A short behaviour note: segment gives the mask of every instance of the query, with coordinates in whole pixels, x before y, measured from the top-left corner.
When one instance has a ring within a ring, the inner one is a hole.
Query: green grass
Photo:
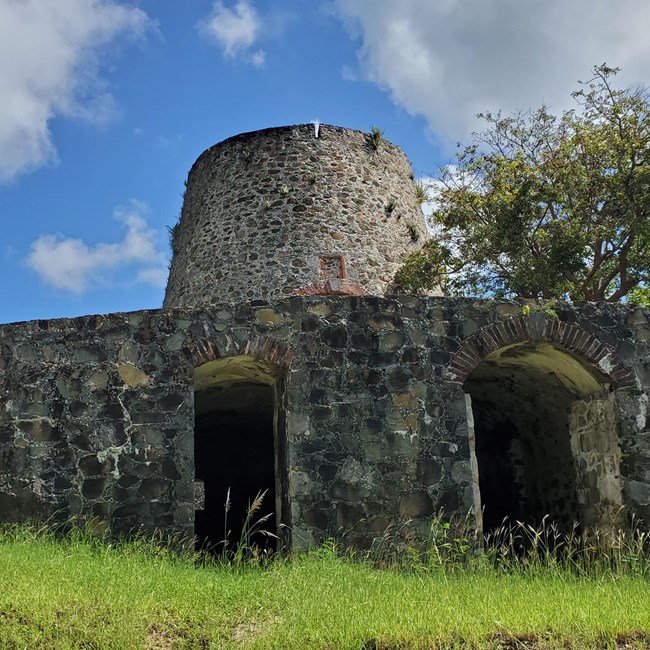
[[[246,563],[236,566],[175,555],[159,545],[140,543],[106,545],[80,533],[58,540],[51,534],[22,527],[0,531],[0,649],[157,649],[186,648],[329,649],[383,649],[479,647],[508,648],[533,647],[650,648],[650,587],[647,563],[629,562],[610,570],[598,564],[593,571],[585,571],[572,561],[493,562],[489,554],[480,559],[467,552],[439,562],[441,546],[426,559],[413,553],[400,564],[376,568],[376,563],[339,554],[332,546],[288,560],[277,559],[264,566]]]

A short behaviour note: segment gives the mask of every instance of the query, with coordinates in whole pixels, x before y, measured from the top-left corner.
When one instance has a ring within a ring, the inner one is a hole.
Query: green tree
[[[650,102],[647,88],[614,89],[611,79],[619,70],[602,65],[593,69],[593,77],[573,93],[577,108],[554,117],[546,107],[505,117],[489,113],[478,115],[489,124],[485,132],[474,134],[474,143],[459,152],[457,164],[441,170],[432,221],[433,235],[419,252],[408,258],[396,277],[396,283],[409,291],[440,285],[452,294],[510,296],[616,301],[623,299],[647,301],[650,264]]]

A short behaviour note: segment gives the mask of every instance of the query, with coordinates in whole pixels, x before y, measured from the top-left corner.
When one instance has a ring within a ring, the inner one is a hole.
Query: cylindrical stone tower
[[[174,307],[313,294],[384,294],[405,256],[420,247],[426,231],[409,162],[399,148],[380,138],[373,139],[363,132],[333,126],[312,124],[268,129],[232,137],[203,152],[189,173],[181,219],[172,231],[173,256],[164,307]]]

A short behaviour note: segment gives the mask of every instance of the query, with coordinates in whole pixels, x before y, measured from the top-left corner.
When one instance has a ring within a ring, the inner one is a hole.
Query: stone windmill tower
[[[172,244],[174,253],[164,307],[194,306],[220,302],[235,302],[313,294],[384,295],[404,257],[419,247],[426,231],[410,165],[401,149],[379,138],[373,143],[369,135],[359,131],[326,125],[317,128],[310,124],[261,130],[232,137],[203,152],[190,171],[181,219],[173,231]]]

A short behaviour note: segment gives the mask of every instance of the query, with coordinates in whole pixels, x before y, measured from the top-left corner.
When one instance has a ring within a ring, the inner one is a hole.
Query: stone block
[[[423,491],[418,491],[403,496],[400,501],[399,508],[399,513],[401,517],[412,518],[424,517],[432,514],[434,510],[431,499],[427,493]]]

